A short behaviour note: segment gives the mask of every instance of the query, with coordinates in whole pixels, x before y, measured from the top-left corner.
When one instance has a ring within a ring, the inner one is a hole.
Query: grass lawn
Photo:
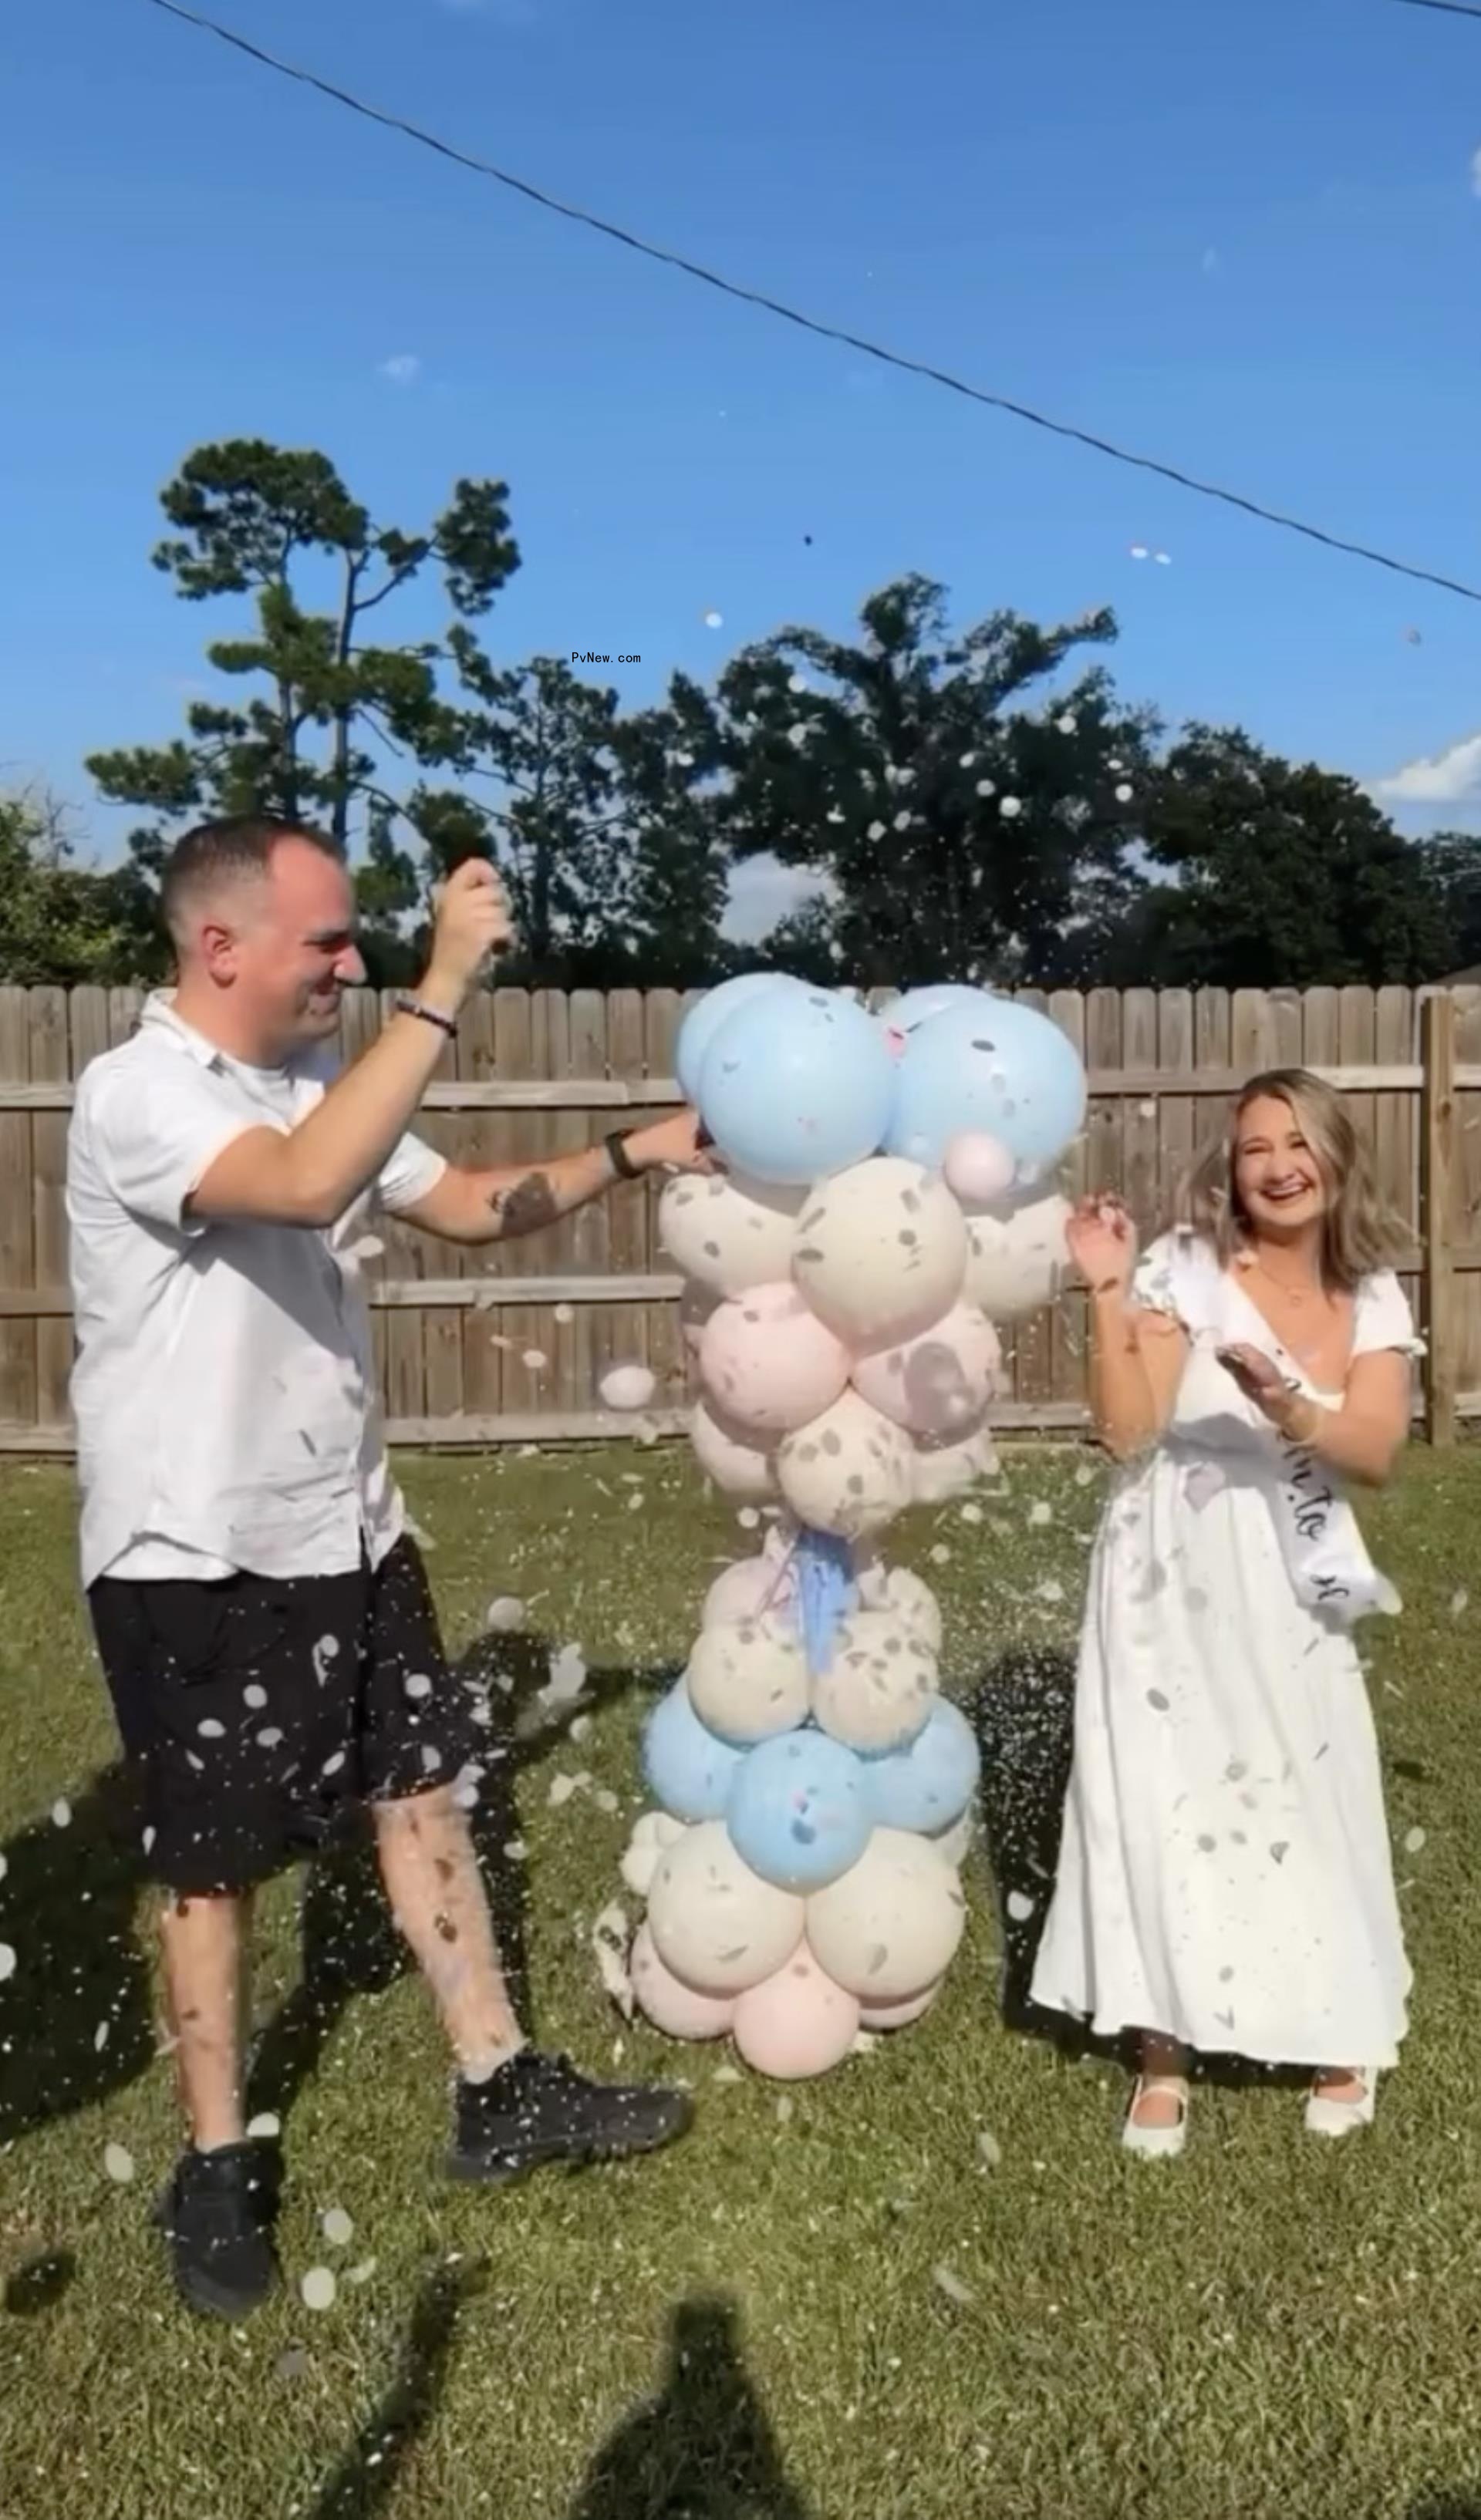
[[[524,1958],[538,2033],[591,2067],[692,2076],[701,2107],[690,2141],[656,2161],[485,2196],[439,2182],[447,2095],[435,2020],[388,1943],[355,1848],[265,1902],[257,1975],[259,2100],[286,2117],[285,2292],[241,2330],[203,2327],[176,2307],[147,2213],[178,2141],[167,2065],[158,2062],[136,1848],[74,1586],[70,1475],[18,1464],[0,1472],[0,1936],[19,1956],[0,2003],[0,2520],[1067,2520],[1457,2519],[1481,2513],[1481,2055],[1473,2032],[1481,1902],[1473,1798],[1481,1769],[1481,1452],[1415,1458],[1368,1520],[1407,1615],[1365,1629],[1417,1985],[1412,2038],[1369,2138],[1324,2148],[1303,2135],[1292,2091],[1219,2084],[1198,2093],[1189,2154],[1173,2170],[1124,2161],[1114,2144],[1125,2089],[1117,2067],[1016,2026],[1024,1927],[999,1925],[999,1893],[1041,1894],[1068,1716],[1066,1663],[1101,1485],[1073,1452],[1017,1453],[974,1523],[953,1507],[899,1538],[948,1606],[950,1685],[981,1705],[997,1889],[980,1854],[967,1867],[972,1927],[943,2000],[923,2024],[790,2094],[731,2073],[728,2056],[624,2029],[601,1990],[590,1940],[639,1803],[634,1749],[642,1710],[687,1645],[712,1565],[738,1538],[679,1451],[404,1464],[452,1648],[476,1650],[491,1596],[523,1597],[546,1648],[579,1642],[593,1673],[594,1713],[579,1740],[535,1729],[532,1667],[515,1685],[505,1804],[480,1815],[505,1930]],[[341,2272],[335,2306],[307,2311],[299,2279],[323,2264]],[[331,2207],[353,2218],[347,2247],[319,2229]],[[109,2146],[138,2165],[131,2184],[107,2175]]]

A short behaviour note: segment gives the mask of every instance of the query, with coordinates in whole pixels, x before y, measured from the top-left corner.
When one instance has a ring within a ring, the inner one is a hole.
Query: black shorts
[[[242,1572],[222,1581],[99,1579],[87,1593],[95,1634],[124,1750],[144,1767],[149,1867],[170,1890],[197,1895],[246,1890],[319,1844],[346,1802],[400,1799],[455,1782],[479,1762],[475,1701],[448,1670],[421,1552],[408,1536],[374,1570],[284,1580]]]

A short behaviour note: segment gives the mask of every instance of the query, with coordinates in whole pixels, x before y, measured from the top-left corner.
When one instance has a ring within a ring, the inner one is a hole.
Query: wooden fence
[[[1145,1229],[1156,1223],[1194,1152],[1220,1125],[1226,1097],[1255,1068],[1306,1063],[1343,1087],[1372,1149],[1381,1189],[1412,1236],[1403,1268],[1430,1342],[1424,1409],[1432,1439],[1448,1443],[1458,1419],[1481,1413],[1481,992],[1353,988],[1338,991],[1023,993],[1060,1025],[1086,1059],[1092,1089],[1088,1124],[1066,1186],[1120,1189]],[[438,1245],[388,1219],[368,1280],[391,1440],[419,1447],[561,1440],[614,1431],[597,1392],[609,1362],[642,1361],[660,1377],[659,1426],[674,1423],[688,1384],[672,1277],[658,1244],[653,1187],[628,1184],[562,1225],[506,1246],[468,1251]],[[93,1057],[127,1038],[141,1001],[136,991],[0,988],[0,1452],[39,1455],[72,1450],[67,1396],[72,1350],[64,1202],[66,1138],[73,1082]],[[559,993],[497,989],[471,1004],[426,1099],[421,1132],[451,1157],[484,1167],[560,1152],[674,1104],[673,1042],[688,1001],[673,992]],[[1072,1297],[1011,1333],[1012,1386],[996,1414],[1004,1429],[1071,1428],[1085,1423],[1083,1317]],[[347,1001],[344,1049],[352,1057],[379,1027],[381,1005],[368,991]]]

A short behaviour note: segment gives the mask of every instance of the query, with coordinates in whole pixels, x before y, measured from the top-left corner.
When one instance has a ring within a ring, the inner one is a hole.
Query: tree
[[[1429,881],[1435,887],[1448,942],[1443,974],[1481,967],[1481,834],[1444,830],[1430,834],[1417,844]]]
[[[1089,948],[1135,892],[1130,849],[1155,721],[1119,703],[1106,675],[1093,669],[1039,709],[1022,703],[1084,647],[1110,644],[1117,626],[1107,610],[1051,631],[1000,610],[956,639],[948,634],[944,588],[913,574],[873,595],[861,608],[862,640],[855,647],[795,626],[737,656],[721,675],[726,841],[737,858],[764,852],[828,878],[829,894],[770,941],[773,950],[800,949],[856,985],[968,976],[998,983],[1082,978]]]
[[[1405,840],[1355,781],[1309,764],[1295,765],[1266,750],[1240,730],[1192,725],[1172,748],[1149,785],[1141,829],[1152,877],[1130,922],[1108,953],[1107,978],[1162,986],[1196,984],[1240,987],[1415,984],[1455,967],[1442,889],[1421,846]]]
[[[189,740],[93,754],[86,765],[107,797],[142,807],[151,818],[129,840],[136,866],[156,875],[177,829],[194,820],[251,810],[322,821],[348,854],[356,839],[371,845],[367,905],[403,905],[412,859],[393,845],[394,823],[405,801],[388,788],[384,757],[443,758],[450,734],[437,677],[446,639],[380,645],[370,616],[432,566],[440,572],[446,601],[458,624],[486,613],[520,563],[501,481],[462,479],[436,523],[416,535],[374,520],[322,453],[282,449],[258,439],[236,439],[196,449],[161,497],[173,531],[152,555],[187,602],[247,595],[255,608],[255,634],[213,642],[207,653],[214,669],[251,689],[235,706],[198,700],[188,711]],[[332,609],[308,609],[301,591],[303,574],[328,562],[337,583]]]
[[[0,797],[0,983],[16,986],[123,985],[154,974],[152,906],[147,891],[131,868],[101,872],[77,864],[66,809],[44,792],[28,789]]]

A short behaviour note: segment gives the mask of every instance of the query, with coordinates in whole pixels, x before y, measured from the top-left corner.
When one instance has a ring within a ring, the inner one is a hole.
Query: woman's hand
[[[1250,1344],[1241,1342],[1219,1348],[1218,1357],[1246,1398],[1281,1432],[1288,1431],[1292,1413],[1301,1406],[1301,1395],[1291,1385],[1279,1365],[1262,1350]]]
[[[1129,1290],[1137,1258],[1136,1233],[1132,1219],[1120,1197],[1104,1192],[1079,1200],[1066,1229],[1066,1240],[1073,1263],[1091,1294],[1124,1294]]]

